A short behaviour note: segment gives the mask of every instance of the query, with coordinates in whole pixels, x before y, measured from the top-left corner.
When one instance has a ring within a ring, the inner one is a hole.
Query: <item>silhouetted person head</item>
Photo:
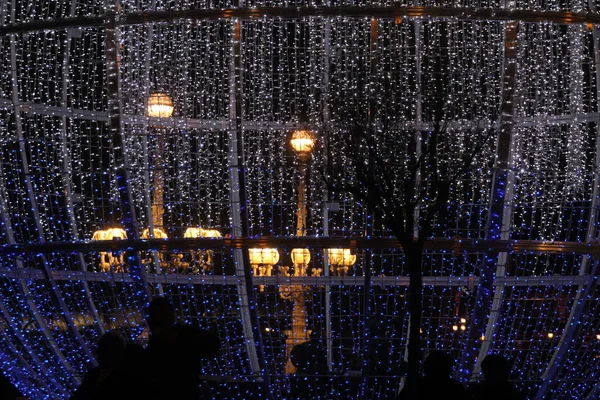
[[[508,360],[502,356],[497,354],[493,354],[485,357],[481,365],[482,370],[485,380],[491,382],[505,382],[509,380],[511,366]]]
[[[174,309],[170,302],[165,297],[156,297],[151,302],[147,310],[147,321],[150,331],[154,335],[159,335],[171,329],[175,323],[175,314]]]
[[[424,376],[432,378],[449,378],[452,373],[453,366],[454,362],[452,358],[446,353],[440,350],[432,350],[428,355],[423,364],[423,368]]]
[[[111,331],[103,335],[98,341],[97,352],[98,363],[101,368],[113,368],[117,366],[122,362],[126,346],[124,338],[116,331]]]

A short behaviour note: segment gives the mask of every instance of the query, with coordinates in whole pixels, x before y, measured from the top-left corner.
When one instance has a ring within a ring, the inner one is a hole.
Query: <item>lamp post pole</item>
[[[164,199],[164,143],[163,132],[160,130],[161,124],[152,124],[152,132],[155,136],[156,150],[153,154],[153,164],[154,166],[152,198],[152,228],[157,228],[163,233]],[[167,94],[159,92],[154,92],[148,99],[147,113],[149,117],[156,118],[169,118],[172,116],[174,109],[173,101]],[[153,237],[157,237],[156,232],[152,232]]]
[[[315,140],[313,133],[307,130],[299,130],[293,132],[290,142],[292,148],[297,156],[299,175],[298,191],[297,222],[296,236],[301,237],[306,235],[306,200],[305,183],[307,170]],[[292,374],[296,372],[296,369],[291,362],[290,355],[294,346],[307,341],[310,333],[307,329],[307,314],[305,304],[305,297],[307,289],[301,285],[290,285],[288,293],[281,293],[283,298],[288,297],[293,302],[291,330],[284,331],[286,338],[286,360],[285,374]],[[310,252],[306,249],[292,249],[292,259],[294,263],[294,276],[306,276],[307,272],[307,265],[310,261]]]

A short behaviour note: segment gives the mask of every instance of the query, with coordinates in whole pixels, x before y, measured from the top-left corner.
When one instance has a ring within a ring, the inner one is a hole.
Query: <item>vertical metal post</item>
[[[71,160],[68,142],[68,137],[67,120],[66,116],[62,116],[61,154],[63,161],[63,170],[61,176],[63,186],[65,193],[65,199],[68,218],[72,233],[72,239],[75,241],[81,241],[78,224],[75,216],[71,180],[72,176],[71,165]],[[66,34],[64,57],[62,68],[63,70],[62,93],[62,107],[68,108],[69,69],[70,52],[70,48],[72,37],[72,29],[67,29]],[[95,327],[99,335],[103,335],[105,331],[102,321],[88,285],[87,281],[83,280],[79,282],[83,288],[83,293],[85,294],[88,307],[93,318]],[[87,265],[83,253],[79,252],[78,257],[81,271],[87,271]],[[70,12],[71,16],[75,16],[76,8],[76,1],[72,0]],[[97,364],[94,357],[91,362]]]
[[[19,96],[16,42],[15,36],[12,35],[10,41],[12,84],[16,134],[19,146],[19,151],[22,170],[25,177],[24,182],[27,192],[38,236],[39,243],[45,243],[45,239],[41,222],[41,217],[32,184],[27,156],[27,150],[25,146],[25,138],[23,133],[21,116],[22,108]],[[81,349],[89,360],[94,360],[94,356],[75,325],[72,317],[67,307],[62,294],[52,275],[50,266],[45,255],[41,255],[44,275],[50,287],[51,302],[59,310],[64,318],[65,322]],[[71,377],[75,383],[79,383],[79,379],[74,374],[72,367],[62,355],[57,347],[53,346],[54,342],[49,331],[45,332],[51,346],[72,376]],[[49,330],[43,318],[39,318],[41,323],[40,327],[45,330]],[[32,310],[33,314],[39,314],[38,309]],[[13,0],[13,8],[15,5],[15,0]]]
[[[19,283],[21,295],[25,300],[26,304],[38,327],[42,332],[43,336],[43,340],[52,351],[65,370],[71,372],[72,368],[70,364],[59,349],[50,332],[46,323],[33,300],[26,282],[22,279],[19,279]],[[44,378],[51,376],[44,363],[38,358],[36,349],[39,344],[31,344],[27,338],[23,335],[21,328],[13,319],[2,303],[0,303],[2,314],[12,332],[11,337],[17,340],[22,347],[29,355],[40,371],[33,374],[33,376],[38,376],[36,380],[41,386],[48,387]],[[9,213],[9,209],[5,190],[6,186],[1,167],[0,169],[0,216],[1,226],[4,227],[7,242],[11,245],[17,245]],[[50,390],[50,394],[54,392],[65,394],[67,389],[51,379],[50,383],[55,383]],[[16,270],[25,270],[21,257],[17,257],[15,262]],[[21,364],[30,367],[26,361]],[[15,349],[15,354],[19,355],[19,351]],[[22,359],[22,355],[18,358]]]
[[[508,21],[505,26],[505,34],[503,64],[503,81],[500,95],[502,100],[500,122],[500,130],[497,143],[496,156],[490,198],[490,207],[486,230],[486,238],[490,240],[508,240],[510,223],[512,215],[512,202],[514,194],[514,174],[510,169],[512,156],[514,112],[514,94],[516,82],[518,33],[519,23],[514,21]],[[479,373],[481,362],[488,352],[495,335],[503,301],[504,286],[500,284],[494,286],[494,281],[505,276],[505,266],[509,253],[502,252],[498,254],[491,253],[486,254],[480,277],[475,300],[475,307],[469,322],[467,343],[460,360],[458,373],[461,380],[474,379]]]
[[[105,50],[106,48],[108,110],[109,130],[113,141],[117,189],[119,193],[123,226],[129,240],[136,241],[140,240],[139,229],[139,224],[137,220],[130,187],[129,172],[130,165],[129,158],[125,148],[126,144],[124,134],[121,127],[122,113],[120,94],[119,38],[119,31],[116,23],[117,13],[119,9],[119,0],[106,0],[105,5],[108,18],[106,29]],[[128,250],[126,254],[129,272],[133,282],[134,297],[139,309],[143,310],[149,301],[150,294],[139,252],[134,250]]]
[[[331,19],[326,19],[324,23],[323,40],[323,80],[322,84],[323,90],[323,125],[327,133],[329,131],[330,123],[329,95],[331,52],[330,44],[331,38]],[[331,325],[332,321],[331,314],[331,284],[325,285],[325,338],[328,370],[331,371],[333,363],[332,332]],[[323,219],[323,236],[328,237],[330,233],[329,230],[329,195],[327,185],[323,185],[324,189],[323,198],[323,209],[322,213]],[[330,276],[329,262],[327,249],[323,249],[324,276]],[[327,166],[327,159],[323,159],[323,163]],[[328,158],[328,153],[323,156]]]
[[[415,133],[416,153],[416,160],[421,156],[422,147],[421,149],[421,131],[419,130],[422,125],[422,99],[423,95],[422,90],[422,71],[421,54],[422,30],[423,30],[421,22],[418,18],[412,21],[415,32],[415,46],[416,92],[416,102],[415,117],[417,129]],[[404,357],[403,356],[404,362],[408,363],[408,351],[410,339],[410,317],[409,319],[406,334]],[[417,206],[414,211],[414,220],[419,221],[420,215],[420,211]],[[413,232],[414,237],[419,237],[419,230],[418,226],[415,226]],[[419,185],[421,175],[419,170],[416,175],[416,184]],[[407,377],[401,377],[400,386],[404,385]],[[415,1],[415,5],[418,5],[418,1]]]
[[[368,249],[364,249],[363,268],[364,276],[362,321],[363,327],[362,353],[363,355],[363,376],[361,392],[363,398],[367,398],[370,385],[370,336],[369,321],[370,317],[371,273],[371,251]],[[372,17],[370,25],[369,45],[370,59],[370,77],[368,91],[369,100],[368,111],[369,133],[374,135],[376,131],[376,118],[377,106],[375,98],[378,67],[378,50],[377,45],[379,21]],[[367,219],[366,224],[365,237],[371,237],[373,230],[373,217],[367,208],[365,215]],[[372,161],[370,161],[368,166],[372,167]]]
[[[596,72],[595,70],[596,78],[596,97],[597,101],[600,101],[600,84],[598,83],[600,78],[600,31],[597,25],[593,25],[593,49]],[[596,130],[596,162],[594,192],[594,199],[598,199],[598,192],[600,184],[600,176],[597,171],[600,163],[600,127],[597,123]],[[594,400],[600,397],[600,380],[589,393],[585,400]],[[589,1],[591,11],[597,12],[596,2],[592,0]],[[597,206],[592,208],[591,212],[595,214],[599,212]],[[591,275],[590,279],[598,280],[597,277]],[[592,239],[597,235],[594,231]]]
[[[232,41],[230,71],[230,119],[233,124],[229,133],[229,152],[228,156],[229,166],[230,199],[233,228],[232,233],[234,237],[247,237],[249,233],[247,208],[243,138],[242,99],[241,21],[237,19],[232,19]],[[252,374],[258,379],[263,379],[263,393],[267,399],[271,399],[270,384],[270,375],[266,363],[261,334],[256,299],[254,295],[252,276],[247,249],[234,249],[234,259],[236,267],[236,275],[242,280],[237,286],[240,305],[240,315],[243,325],[246,348]],[[236,7],[241,6],[240,0],[236,0]]]
[[[70,376],[71,382],[77,384],[78,380],[74,376],[72,366],[64,356],[54,339],[33,298],[25,281],[21,279],[19,281],[22,295],[25,299],[31,315],[34,319],[43,336],[43,340],[54,355],[59,363]],[[14,35],[10,37],[10,49],[13,99],[13,106],[18,139],[23,138],[21,119],[22,108],[19,97],[16,45],[16,39]],[[1,168],[0,171],[0,185],[2,192],[0,196],[0,207],[3,225],[6,230],[6,235],[8,243],[13,245],[17,244],[15,239],[9,214],[9,207],[5,197],[6,195],[4,191],[5,184]],[[39,361],[33,348],[19,331],[19,327],[11,323],[17,338],[21,339],[24,346],[33,357]],[[15,264],[18,270],[25,270],[21,257],[17,257]],[[11,20],[15,22],[15,13],[16,1],[13,0],[11,7]],[[55,387],[58,392],[64,394],[67,388],[57,383]],[[40,378],[40,383],[44,383]]]
[[[146,39],[146,52],[144,66],[144,101],[147,101],[151,93],[150,87],[151,52],[154,36],[154,28],[153,24],[148,24]],[[149,237],[154,238],[155,221],[153,203],[151,195],[151,190],[147,190],[144,194],[148,224]],[[150,169],[148,157],[149,155],[149,150],[148,136],[143,134],[142,143],[144,154],[144,182],[147,188],[151,189],[150,178]],[[157,250],[150,250],[155,273],[160,275],[160,259]],[[159,295],[163,294],[162,284],[155,284],[156,291]],[[151,9],[155,11],[156,5],[156,0],[151,1]],[[162,138],[160,138],[161,142],[161,147],[160,152],[162,157],[163,150],[162,147]],[[155,175],[159,166],[157,168],[155,162]],[[163,225],[162,217],[159,226]],[[152,186],[156,186],[154,182]]]
[[[560,338],[551,359],[542,376],[542,384],[536,395],[535,400],[542,400],[548,397],[548,392],[552,390],[552,385],[555,383],[574,337],[577,337],[582,327],[580,323],[587,309],[588,302],[596,289],[597,283],[598,259],[594,260],[591,270],[589,266],[591,261],[590,256],[584,255],[580,264],[579,276],[588,276],[586,283],[578,286],[573,305]],[[586,242],[591,244],[596,239],[596,227],[598,216],[600,177],[598,173],[600,169],[600,126],[596,124],[596,147],[593,190],[592,194],[590,214],[587,230]],[[600,101],[598,82],[600,75],[599,65],[600,57],[598,42],[598,27],[593,27],[594,52],[596,67],[597,101]],[[582,88],[571,84],[571,99],[579,104],[571,104],[571,112],[575,117],[580,109],[583,93],[578,93]],[[585,27],[580,25],[569,26],[571,41],[581,40],[586,36]],[[577,68],[581,70],[581,54],[577,57],[573,57],[576,63],[571,63],[571,69]],[[570,51],[582,51],[582,44],[576,45],[571,42]]]

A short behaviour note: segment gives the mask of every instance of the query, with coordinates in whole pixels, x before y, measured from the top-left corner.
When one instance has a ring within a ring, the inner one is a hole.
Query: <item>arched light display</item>
[[[598,191],[599,35],[595,5],[582,2],[462,1],[442,5],[428,0],[418,2],[348,1],[342,8],[330,3],[251,1],[240,5],[225,1],[117,1],[18,0],[0,5],[0,228],[0,368],[31,399],[67,398],[93,363],[91,349],[105,331],[116,329],[130,341],[145,342],[143,308],[152,295],[170,298],[182,322],[217,332],[226,350],[215,360],[203,360],[201,375],[220,377],[212,389],[223,398],[285,398],[290,391],[291,349],[314,334],[321,338],[332,388],[348,399],[392,397],[403,373],[408,328],[408,261],[382,214],[399,210],[394,200],[375,211],[372,197],[391,193],[404,202],[436,204],[439,212],[431,220],[421,206],[401,219],[431,222],[430,236],[418,238],[421,226],[415,222],[404,241],[424,239],[422,350],[445,349],[457,360],[457,375],[463,382],[479,377],[480,361],[489,352],[501,353],[513,361],[512,380],[532,398],[599,398],[600,384],[588,378],[599,375],[600,318],[597,283]],[[378,193],[359,173],[377,157],[385,184]],[[459,169],[468,159],[471,166],[446,185],[448,193],[426,191],[434,178]],[[399,193],[393,177],[418,167],[425,171],[401,182],[415,191]],[[350,188],[358,179],[366,186]]]

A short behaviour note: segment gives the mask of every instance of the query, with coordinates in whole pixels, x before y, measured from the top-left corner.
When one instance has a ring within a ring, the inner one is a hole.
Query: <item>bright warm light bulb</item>
[[[466,330],[466,326],[465,325],[461,325],[460,327],[461,331],[465,331]]]
[[[167,94],[163,93],[154,93],[150,95],[148,100],[147,111],[149,117],[155,117],[168,118],[172,116],[174,110],[173,101]]]
[[[600,340],[600,334],[597,334],[596,337],[597,340]]]
[[[554,334],[553,332],[549,332],[547,335],[548,338],[550,339],[554,338]]]
[[[314,135],[310,131],[306,130],[299,130],[293,132],[290,142],[292,149],[300,156],[304,156],[308,157],[312,151],[315,143]]]
[[[457,325],[453,325],[452,328],[453,331],[458,331],[458,329],[459,329]]]
[[[460,321],[460,323],[465,324],[466,323],[466,319],[465,318],[461,318]]]

